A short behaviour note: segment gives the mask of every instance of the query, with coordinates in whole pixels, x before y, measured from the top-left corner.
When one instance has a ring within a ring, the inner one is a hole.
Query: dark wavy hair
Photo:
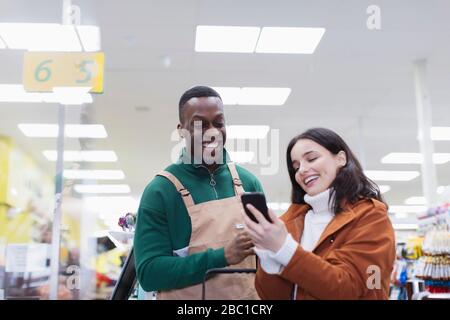
[[[336,177],[330,187],[331,192],[331,196],[335,195],[334,202],[330,206],[335,214],[340,213],[346,204],[352,204],[361,199],[370,198],[376,199],[386,204],[382,197],[378,186],[365,175],[359,162],[348,146],[340,136],[331,130],[323,128],[312,128],[293,138],[289,143],[286,154],[288,171],[292,186],[291,201],[298,204],[305,204],[304,197],[306,193],[297,182],[295,179],[295,172],[291,157],[291,152],[295,144],[302,139],[309,139],[319,144],[331,152],[332,154],[337,155],[340,151],[344,151],[346,155],[346,165],[338,170]],[[330,200],[334,197],[330,197]]]

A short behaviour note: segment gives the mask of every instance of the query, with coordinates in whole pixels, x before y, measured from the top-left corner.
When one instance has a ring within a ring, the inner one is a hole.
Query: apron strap
[[[190,193],[174,175],[166,171],[161,172],[156,175],[162,176],[168,179],[175,187],[180,194],[183,201],[187,209],[195,205],[192,197]]]
[[[235,194],[239,196],[245,192],[242,185],[242,181],[240,179],[234,163],[232,162],[228,162],[227,165],[231,174],[233,181],[234,188],[235,190]]]

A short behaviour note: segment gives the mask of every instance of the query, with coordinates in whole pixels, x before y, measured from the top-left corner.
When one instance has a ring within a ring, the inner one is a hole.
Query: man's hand
[[[228,265],[232,265],[237,264],[244,260],[248,256],[254,254],[252,241],[246,232],[241,232],[228,244],[224,247],[225,258],[228,264]]]

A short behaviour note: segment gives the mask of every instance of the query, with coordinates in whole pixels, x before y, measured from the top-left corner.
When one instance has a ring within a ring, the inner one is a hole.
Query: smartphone
[[[243,204],[245,212],[250,219],[257,223],[258,223],[257,219],[254,216],[247,208],[246,205],[249,204],[253,205],[253,206],[261,212],[266,219],[268,221],[272,223],[272,221],[269,216],[265,197],[263,193],[257,192],[249,192],[241,195],[242,204]]]

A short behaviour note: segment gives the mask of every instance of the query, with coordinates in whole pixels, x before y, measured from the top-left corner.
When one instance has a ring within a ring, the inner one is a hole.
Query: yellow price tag
[[[26,91],[35,92],[52,92],[54,87],[91,87],[90,93],[103,93],[104,65],[104,52],[87,53],[83,52],[77,53],[32,52],[26,52],[24,56],[23,84]]]

